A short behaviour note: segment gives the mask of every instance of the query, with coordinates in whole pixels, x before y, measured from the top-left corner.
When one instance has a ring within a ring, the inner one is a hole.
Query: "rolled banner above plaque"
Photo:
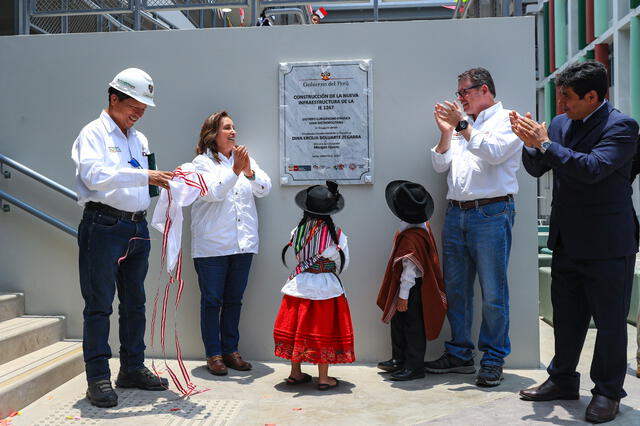
[[[304,185],[322,183],[328,179],[344,184],[373,184],[373,138],[372,61],[368,59],[313,62],[280,63],[279,83],[280,87],[280,181],[282,185]]]

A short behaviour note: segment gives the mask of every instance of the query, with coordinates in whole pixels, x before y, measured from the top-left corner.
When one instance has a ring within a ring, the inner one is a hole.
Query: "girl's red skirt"
[[[282,300],[279,312],[276,318],[274,329],[275,355],[296,362],[308,362],[316,364],[327,364],[350,363],[355,361],[353,328],[348,303],[344,295],[330,299],[322,300],[311,300],[285,295]]]

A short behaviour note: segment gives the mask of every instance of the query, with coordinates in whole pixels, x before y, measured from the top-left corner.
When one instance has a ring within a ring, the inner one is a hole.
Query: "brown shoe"
[[[210,373],[216,375],[220,376],[227,375],[228,371],[226,366],[221,355],[216,355],[207,358],[207,367]]]
[[[241,371],[247,371],[252,369],[252,365],[248,362],[244,361],[241,356],[238,352],[232,352],[234,353],[222,355],[222,359],[225,365],[230,368]]]
[[[619,409],[619,401],[613,400],[601,395],[595,394],[592,399],[586,410],[586,420],[593,423],[604,423],[613,420],[617,416]]]
[[[636,372],[636,377],[640,378],[640,362],[638,362]]]
[[[524,389],[519,392],[519,396],[524,400],[531,401],[542,401],[565,400],[579,400],[579,394],[578,390],[572,390],[564,389],[556,385],[549,378],[545,382],[540,385],[526,389]]]

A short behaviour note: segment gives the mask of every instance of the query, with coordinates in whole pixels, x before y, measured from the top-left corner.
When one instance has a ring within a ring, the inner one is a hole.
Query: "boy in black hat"
[[[387,203],[392,212],[400,219],[399,231],[396,235],[392,254],[389,260],[377,299],[377,304],[383,312],[382,322],[391,323],[392,359],[378,363],[378,368],[391,373],[391,380],[406,381],[424,377],[424,359],[426,348],[426,340],[432,340],[438,337],[445,317],[447,308],[441,271],[435,242],[428,221],[434,210],[433,199],[421,184],[401,180],[397,180],[388,184],[385,193]]]

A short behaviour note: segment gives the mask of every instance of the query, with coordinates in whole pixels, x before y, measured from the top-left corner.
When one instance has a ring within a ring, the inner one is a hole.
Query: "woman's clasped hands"
[[[250,157],[246,146],[242,145],[238,145],[233,147],[234,159],[233,170],[236,175],[238,175],[242,172],[248,177],[252,177],[253,173],[251,169]]]

